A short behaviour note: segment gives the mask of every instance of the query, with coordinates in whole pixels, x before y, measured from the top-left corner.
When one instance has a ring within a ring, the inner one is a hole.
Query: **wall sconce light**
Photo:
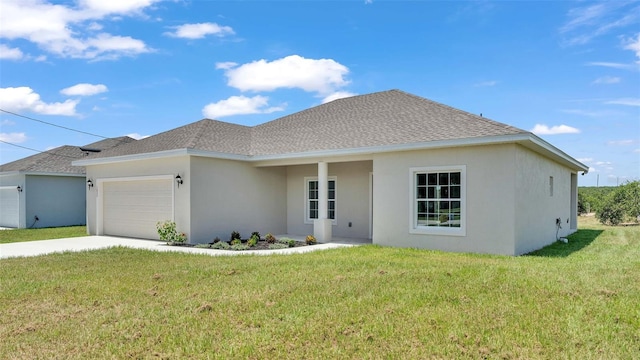
[[[20,194],[23,190],[22,187],[18,185],[17,188],[17,190]]]
[[[89,190],[94,187],[94,185],[91,179],[88,179],[87,181],[87,185]]]
[[[180,175],[178,174],[175,178],[178,188],[182,183],[183,185],[183,181]]]

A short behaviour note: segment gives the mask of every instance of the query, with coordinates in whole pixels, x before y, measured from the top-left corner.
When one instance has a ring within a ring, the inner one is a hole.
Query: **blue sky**
[[[31,118],[107,137],[127,135],[139,138],[175,128],[207,117],[245,125],[255,125],[342,97],[392,89],[399,89],[535,133],[591,168],[588,175],[578,177],[580,186],[611,185],[640,178],[640,1],[591,2],[587,1],[473,1],[236,1],[84,0],[73,1],[3,0],[0,6],[0,108]],[[85,145],[101,138],[57,128],[0,111],[0,141],[44,151],[61,145]],[[35,154],[29,150],[0,142],[0,164]]]

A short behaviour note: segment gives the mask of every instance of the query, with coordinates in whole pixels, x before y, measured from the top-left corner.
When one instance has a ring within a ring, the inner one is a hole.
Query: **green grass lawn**
[[[640,358],[640,227],[603,227],[591,221],[565,244],[557,244],[529,256],[515,257],[488,256],[366,246],[283,256],[216,257],[143,251],[119,248],[81,253],[68,253],[29,258],[1,260],[0,269],[0,358],[14,359],[55,358],[126,358],[307,359],[311,358],[460,359],[634,359]]]
[[[86,226],[69,226],[67,227],[48,228],[26,229],[0,230],[0,244],[18,242],[65,238],[87,236]]]

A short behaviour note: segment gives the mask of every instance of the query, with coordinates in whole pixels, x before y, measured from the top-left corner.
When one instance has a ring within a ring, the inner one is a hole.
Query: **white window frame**
[[[304,209],[305,213],[304,218],[305,218],[304,223],[307,224],[313,224],[315,219],[309,217],[310,204],[309,193],[309,183],[312,181],[318,181],[318,177],[304,177],[304,189],[305,193],[304,197],[305,201]],[[336,176],[330,176],[326,179],[329,181],[334,181],[335,186],[334,189],[334,199],[332,200],[334,203],[334,211],[335,215],[333,220],[332,218],[332,225],[337,225],[337,202],[338,184]]]
[[[466,165],[457,165],[455,166],[421,167],[414,167],[410,168],[409,174],[410,179],[409,184],[410,188],[409,195],[410,207],[409,233],[414,234],[440,235],[453,236],[466,236],[466,220],[467,216],[466,205]],[[416,175],[424,173],[445,173],[460,172],[460,223],[460,227],[439,227],[418,225],[417,214],[417,190]]]

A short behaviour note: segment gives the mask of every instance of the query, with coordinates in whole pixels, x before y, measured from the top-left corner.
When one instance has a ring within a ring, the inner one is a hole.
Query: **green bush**
[[[632,181],[618,187],[606,197],[600,210],[596,212],[596,216],[601,223],[608,225],[616,225],[626,221],[637,222],[640,215],[640,181]]]
[[[185,243],[187,239],[185,233],[181,233],[177,232],[176,225],[175,221],[167,220],[165,221],[160,221],[156,223],[157,232],[160,238],[160,240],[165,241],[169,244],[180,244]]]
[[[238,244],[231,245],[231,249],[234,250],[238,251],[243,250],[248,250],[249,248],[249,246],[245,244],[240,244],[242,243]]]
[[[290,247],[287,245],[289,244],[277,243],[272,243],[267,247],[270,249],[282,249]]]
[[[258,239],[259,241],[261,238],[261,236],[259,232],[255,231],[253,233],[252,231],[251,237],[252,237],[256,236]]]
[[[240,240],[241,238],[241,237],[240,233],[236,231],[232,231],[231,235],[230,236],[230,241],[237,240],[235,239]]]
[[[271,234],[269,232],[265,237],[265,241],[267,241],[267,243],[272,244],[276,242],[276,238]]]
[[[277,240],[278,243],[286,245],[289,247],[295,247],[296,242],[294,239],[286,238],[288,237],[284,237],[282,238]]]
[[[202,243],[200,244],[196,244],[195,247],[198,248],[211,248],[211,245],[206,243]]]
[[[230,242],[232,246],[234,245],[238,245],[243,243],[242,242],[241,239],[237,238],[237,239],[230,240],[232,241]]]
[[[247,245],[250,247],[252,247],[256,246],[259,240],[259,236],[255,235],[252,235],[250,239],[247,241]]]
[[[219,241],[211,246],[211,248],[216,249],[225,250],[229,250],[231,247],[228,243],[223,241]]]

